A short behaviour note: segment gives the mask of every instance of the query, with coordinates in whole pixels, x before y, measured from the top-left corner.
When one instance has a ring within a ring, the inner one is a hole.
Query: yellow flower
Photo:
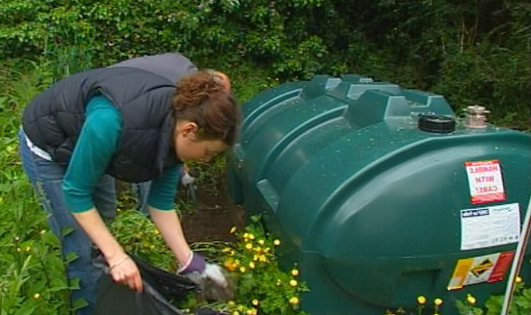
[[[260,262],[267,262],[267,259],[265,255],[260,255],[259,258]]]
[[[299,299],[296,297],[292,297],[289,301],[289,303],[295,305],[299,304]]]
[[[247,243],[245,246],[246,249],[251,250],[252,250],[253,247],[251,243]]]
[[[257,314],[257,310],[254,308],[250,308],[252,309],[247,310],[247,315],[255,315]]]
[[[33,298],[34,296],[34,299],[39,299],[40,298],[40,294],[39,293],[35,293],[37,294],[34,294]]]
[[[234,271],[237,265],[232,259],[231,257],[230,259],[226,260],[224,264],[224,265],[228,270],[233,271]]]
[[[254,306],[258,306],[259,302],[257,299],[253,299],[252,302],[252,303]]]
[[[248,239],[249,237],[249,233],[244,233],[243,238]]]
[[[417,299],[418,304],[422,305],[426,303],[426,298],[423,296],[418,296]]]
[[[240,266],[240,271],[241,273],[245,273],[246,269],[243,265],[241,268]]]
[[[225,253],[232,251],[231,250],[231,248],[229,247],[227,247],[223,249],[222,252]]]
[[[434,304],[438,306],[442,305],[443,301],[442,299],[438,298],[437,297],[434,301]]]
[[[273,245],[279,246],[281,242],[280,241],[279,239],[275,239],[273,243],[275,244]]]
[[[241,314],[237,311],[235,311],[231,314],[235,315],[239,315]]]
[[[259,258],[259,256],[255,254],[254,256],[253,254],[253,261],[257,261]]]
[[[254,240],[255,238],[256,237],[252,234],[249,234],[249,239]]]
[[[264,245],[265,241],[263,239],[259,239],[261,240],[258,240],[258,242],[260,245]]]
[[[235,255],[235,251],[233,249],[230,253],[231,256]]]
[[[31,251],[31,247],[29,246],[28,245],[25,249],[26,252],[30,252]]]
[[[521,283],[522,282],[522,278],[518,276],[517,276],[515,280],[516,283]]]
[[[476,301],[475,297],[470,294],[467,294],[467,299],[468,303],[472,305],[476,303]]]
[[[260,252],[261,251],[261,247],[260,246],[256,246],[258,247],[254,247],[256,248],[254,249],[256,252]]]
[[[268,247],[264,249],[265,254],[266,253],[270,251],[270,248]]]
[[[230,229],[230,233],[233,234],[236,232],[237,228],[234,226]]]
[[[40,234],[42,234],[46,233],[46,229],[45,231],[44,229],[40,231]]]
[[[230,301],[229,300],[227,304],[230,306],[235,306],[235,302],[231,300]]]
[[[153,230],[153,234],[158,235],[160,234],[159,230],[155,229]]]
[[[299,275],[299,271],[297,269],[293,269],[291,272],[292,275],[294,276],[298,276]]]
[[[292,279],[292,281],[291,279],[289,283],[291,286],[295,286],[293,287],[297,286],[298,282],[296,280]]]
[[[249,264],[249,267],[253,269],[255,268],[255,263],[251,261]]]

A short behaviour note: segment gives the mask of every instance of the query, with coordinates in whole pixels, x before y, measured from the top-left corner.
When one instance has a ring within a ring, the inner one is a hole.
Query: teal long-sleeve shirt
[[[122,130],[122,119],[120,111],[106,98],[100,94],[91,98],[87,105],[85,114],[86,118],[74,150],[62,184],[62,188],[66,203],[72,212],[78,213],[86,211],[94,207],[92,196],[95,188],[111,162],[112,158],[116,151]],[[179,166],[174,166],[153,180],[148,198],[148,205],[161,210],[170,210],[174,208],[174,198],[176,193],[179,177]]]

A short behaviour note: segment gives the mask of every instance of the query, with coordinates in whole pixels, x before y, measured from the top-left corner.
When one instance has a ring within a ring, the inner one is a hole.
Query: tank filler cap
[[[425,131],[435,133],[449,133],[455,131],[455,118],[439,115],[427,114],[419,115],[418,126],[419,129]]]
[[[465,126],[469,128],[486,128],[486,120],[487,122],[486,114],[491,113],[485,107],[477,105],[473,105],[475,106],[469,106],[466,108],[465,115]]]

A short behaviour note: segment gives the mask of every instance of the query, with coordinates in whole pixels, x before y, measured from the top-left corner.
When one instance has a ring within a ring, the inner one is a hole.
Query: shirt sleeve
[[[161,176],[154,179],[152,183],[148,198],[148,205],[154,208],[161,210],[174,210],[174,200],[177,190],[179,179],[179,174],[181,165],[177,165],[165,171]]]
[[[72,212],[78,213],[86,211],[94,207],[94,203],[92,197],[95,188],[108,167],[117,148],[119,138],[121,134],[122,119],[119,110],[115,108],[109,100],[102,96],[94,96],[87,105],[86,119],[76,144],[62,184],[62,188],[66,204]]]

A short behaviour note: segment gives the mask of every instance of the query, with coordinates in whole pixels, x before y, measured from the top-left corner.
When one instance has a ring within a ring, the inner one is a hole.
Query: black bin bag
[[[95,314],[98,315],[179,315],[185,314],[167,301],[170,300],[183,300],[189,292],[195,291],[199,288],[194,283],[185,277],[170,273],[155,267],[137,257],[131,256],[139,268],[142,278],[144,288],[142,292],[135,291],[124,285],[114,282],[110,274],[104,272],[98,282],[98,290]],[[198,309],[193,313],[202,315],[213,314],[222,314],[211,310],[203,309]]]

